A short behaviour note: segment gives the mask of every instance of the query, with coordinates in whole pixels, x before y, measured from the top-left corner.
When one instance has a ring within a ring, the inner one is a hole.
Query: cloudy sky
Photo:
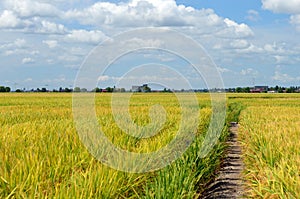
[[[206,51],[216,64],[226,87],[261,85],[280,85],[285,86],[300,85],[300,0],[291,0],[287,1],[279,0],[172,0],[104,0],[100,1],[90,0],[2,0],[0,4],[0,85],[10,86],[14,88],[24,88],[28,89],[40,87],[56,88],[61,87],[72,87],[78,70],[91,50],[104,41],[108,40],[125,31],[146,27],[168,28],[179,32],[193,39],[203,46]],[[148,63],[158,60],[160,65],[174,66],[180,64],[185,65],[184,61],[162,52],[150,52],[145,52],[143,60],[133,58],[137,55],[131,55],[131,59],[121,58],[104,74],[99,74],[99,87],[105,87],[116,83],[122,75],[119,68],[125,65],[143,65],[144,70],[139,69],[134,80],[138,84],[146,81],[145,76],[150,77],[146,67]],[[174,81],[174,88],[180,88],[176,83],[176,78],[171,71],[167,76],[169,82]],[[151,76],[157,80],[164,77],[158,69],[156,74],[151,71]],[[203,87],[196,83],[192,87]],[[178,60],[175,65],[174,60]]]

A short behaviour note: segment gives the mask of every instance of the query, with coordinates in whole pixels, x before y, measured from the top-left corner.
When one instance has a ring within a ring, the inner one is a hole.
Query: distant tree
[[[42,92],[47,92],[47,89],[46,88],[42,88],[41,91]]]
[[[68,88],[65,88],[64,91],[65,92],[69,93],[72,92],[72,89]]]
[[[74,90],[74,92],[80,92],[81,91],[80,87],[75,87]]]
[[[16,92],[19,93],[24,92],[20,89],[16,89],[15,93]]]
[[[278,93],[283,93],[284,88],[283,87],[279,87],[278,89]]]
[[[237,87],[236,90],[237,93],[240,93],[244,90],[240,87]]]
[[[113,88],[109,87],[107,87],[106,90],[108,92],[113,92]]]
[[[168,93],[172,93],[171,89],[164,88],[162,92]]]
[[[126,92],[125,88],[121,88],[120,91],[121,92]]]
[[[80,91],[81,92],[87,92],[89,91],[85,88],[81,88]]]
[[[295,93],[297,89],[297,87],[292,86],[290,87],[291,93]]]
[[[288,93],[292,93],[292,89],[291,88],[287,88],[286,91]]]
[[[0,92],[6,92],[6,91],[4,86],[0,86]]]
[[[102,89],[101,89],[97,87],[93,89],[92,92],[96,92],[97,93],[102,92]]]
[[[8,92],[12,91],[11,90],[11,88],[9,87],[5,87],[5,91]]]
[[[243,87],[243,92],[248,93],[250,93],[250,87],[245,87],[244,89]]]

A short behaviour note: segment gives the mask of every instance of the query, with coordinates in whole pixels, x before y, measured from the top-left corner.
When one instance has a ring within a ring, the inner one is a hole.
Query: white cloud
[[[284,44],[279,44],[275,42],[272,44],[266,44],[264,45],[264,49],[267,53],[274,54],[285,54],[286,52],[286,50],[284,48]]]
[[[22,60],[23,65],[24,64],[30,64],[35,63],[35,60],[29,57],[25,58]]]
[[[262,7],[265,9],[270,10],[276,13],[280,13],[295,14],[300,14],[300,1],[298,0],[290,0],[286,1],[282,0],[262,0]]]
[[[24,35],[22,35],[22,38],[18,38],[13,41],[0,45],[0,53],[1,51],[4,56],[20,55],[24,57],[30,56],[29,57],[38,55],[39,53],[40,55],[40,51],[37,48],[39,47],[33,47],[31,43],[23,38]]]
[[[165,43],[161,40],[157,39],[143,39],[135,37],[134,38],[122,42],[122,46],[127,46],[132,48],[136,48],[137,49],[145,46],[150,47],[157,48],[161,48],[164,44]]]
[[[299,32],[300,30],[300,1],[298,0],[291,0],[287,1],[279,0],[262,0],[263,6],[263,8],[274,12],[277,13],[282,13],[291,14],[290,21],[290,23],[294,25]]]
[[[34,50],[29,53],[32,55],[36,55],[40,54],[40,51],[36,50]]]
[[[187,19],[185,19],[181,16],[186,12],[190,12],[194,10],[181,6],[180,9],[177,6],[175,1],[171,0],[155,0],[157,1],[150,0],[146,1],[138,0],[132,0],[131,2],[125,3],[116,4],[107,2],[98,2],[90,7],[83,10],[75,10],[67,12],[66,16],[70,18],[76,18],[84,24],[103,25],[116,25],[125,27],[132,26],[142,26],[149,25],[147,26],[155,25],[153,26],[182,25],[186,25]]]
[[[70,53],[73,55],[86,56],[87,55],[89,51],[80,47],[73,47],[70,49]]]
[[[26,40],[24,39],[16,39],[14,43],[16,47],[22,48],[23,47],[26,45]]]
[[[41,20],[41,25],[38,29],[37,27],[36,33],[49,34],[63,34],[67,31],[64,25],[60,24],[58,24],[44,20],[42,22]]]
[[[218,67],[217,68],[220,73],[227,73],[232,72],[232,71],[226,68]]]
[[[52,59],[48,59],[45,61],[49,64],[53,64],[54,62],[54,60]]]
[[[21,20],[15,16],[13,12],[9,10],[4,10],[0,17],[0,28],[15,28],[21,25]]]
[[[102,82],[110,80],[110,77],[106,75],[105,76],[101,76],[98,78],[99,79],[97,80]]]
[[[26,43],[27,43],[25,39],[18,38],[14,41],[6,44],[1,45],[0,48],[1,49],[13,49],[20,48],[24,48],[26,47]]]
[[[299,60],[298,60],[293,57],[285,55],[275,55],[274,57],[276,60],[276,64],[281,64],[286,65],[295,64],[299,62]]]
[[[298,15],[292,15],[290,18],[290,23],[295,26],[298,31],[300,32],[300,14]]]
[[[247,14],[249,15],[246,16],[246,20],[247,19],[251,21],[258,21],[260,17],[259,14],[260,13],[255,10],[248,10]]]
[[[217,32],[218,36],[228,37],[232,38],[248,37],[253,35],[253,33],[249,27],[245,24],[239,24],[231,20],[220,17],[210,9],[197,9],[181,5],[177,5],[175,0],[130,0],[132,1],[117,4],[106,2],[98,2],[87,8],[81,10],[76,9],[66,12],[65,17],[69,19],[74,19],[85,25],[91,25],[101,27],[113,26],[118,28],[125,27],[147,27],[151,26],[158,27],[192,27],[194,28],[193,32],[208,33],[214,34]]]
[[[56,40],[44,40],[43,43],[47,45],[48,45],[49,48],[53,48],[57,47],[58,43],[58,41]]]
[[[4,3],[4,5],[6,8],[11,10],[19,16],[23,18],[37,16],[44,17],[48,17],[59,16],[61,13],[56,7],[48,3],[45,3],[34,0],[5,0]]]
[[[77,62],[81,60],[78,56],[77,56],[66,54],[59,56],[58,59],[65,62]]]
[[[248,69],[244,69],[239,73],[242,75],[246,76],[250,75],[254,76],[258,75],[258,71],[257,71],[252,68],[246,68]]]
[[[245,49],[250,47],[250,45],[248,41],[239,39],[237,40],[233,40],[230,44],[231,47],[235,49]]]
[[[250,37],[254,35],[253,31],[245,24],[244,23],[240,24],[236,23],[236,22],[231,20],[227,18],[225,20],[224,18],[225,25],[226,23],[226,28],[225,28],[218,33],[218,36],[222,37],[237,38],[245,38]]]
[[[84,30],[73,30],[68,34],[66,35],[65,40],[68,41],[72,42],[85,43],[98,44],[102,41],[106,40],[108,38],[102,31],[94,30],[90,31]]]
[[[300,81],[300,77],[293,77],[287,74],[279,72],[280,71],[275,71],[275,73],[273,77],[272,78],[273,80],[278,81],[285,83],[298,82]]]

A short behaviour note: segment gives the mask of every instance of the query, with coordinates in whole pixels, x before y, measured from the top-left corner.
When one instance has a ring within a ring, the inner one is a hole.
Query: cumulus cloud
[[[102,81],[101,82],[110,80],[110,77],[106,75],[102,76],[100,76],[98,77],[98,81]]]
[[[21,20],[15,16],[13,12],[9,10],[3,10],[5,11],[1,14],[0,19],[0,28],[15,28],[21,25]]]
[[[300,31],[300,1],[298,0],[291,0],[287,1],[277,0],[262,0],[263,6],[263,8],[274,12],[277,13],[282,13],[291,14],[290,21],[291,24],[295,26],[298,31]]]
[[[0,49],[13,49],[20,48],[24,48],[26,47],[26,43],[27,43],[25,39],[21,38],[17,38],[15,41],[11,42],[1,45],[0,44]]]
[[[279,64],[293,64],[295,61],[293,58],[289,56],[275,55],[274,58],[276,59],[276,63]]]
[[[84,30],[73,30],[68,34],[66,35],[65,40],[71,42],[86,43],[97,44],[105,40],[109,38],[101,31],[95,30],[90,31]]]
[[[40,22],[42,23],[41,24],[39,28],[38,27],[36,31],[35,31],[36,33],[49,34],[63,34],[67,31],[64,25],[60,24],[58,24],[44,20]]]
[[[35,60],[29,57],[25,57],[27,58],[23,58],[22,63],[23,64],[30,64],[35,63]]]
[[[43,43],[47,45],[49,48],[53,48],[57,47],[58,43],[58,41],[56,40],[44,40]]]
[[[186,25],[187,21],[180,16],[186,12],[194,10],[189,9],[186,10],[184,6],[179,10],[176,5],[175,1],[171,0],[157,1],[150,0],[146,1],[138,0],[133,0],[127,3],[118,4],[106,2],[98,2],[88,8],[81,10],[73,10],[66,13],[67,18],[75,18],[79,20],[82,24],[105,25],[132,26],[141,26],[146,25],[151,26],[174,25],[172,26]]]
[[[279,0],[262,0],[262,7],[265,9],[272,11],[276,13],[280,13],[295,14],[300,14],[300,1],[298,0],[291,0],[287,1]]]
[[[233,40],[230,44],[232,48],[237,49],[245,49],[250,47],[250,45],[248,41],[247,40],[239,39],[237,40]]]
[[[34,0],[5,0],[4,2],[4,6],[8,9],[12,11],[22,18],[37,16],[44,17],[48,17],[59,16],[62,12],[54,6],[48,3],[41,2]]]
[[[264,49],[266,53],[275,54],[285,54],[286,52],[286,50],[284,48],[284,44],[279,44],[275,42],[272,44],[266,44],[264,45]]]
[[[101,27],[113,26],[116,27],[147,27],[151,26],[158,27],[191,27],[195,28],[194,32],[198,32],[213,33],[217,32],[219,36],[228,37],[248,37],[253,35],[253,33],[249,27],[245,24],[239,24],[229,19],[224,19],[216,14],[210,9],[197,9],[182,5],[177,5],[175,0],[132,0],[126,3],[118,3],[120,4],[105,2],[98,2],[87,8],[70,10],[64,16],[69,19],[74,19],[85,25],[91,25]]]
[[[245,38],[250,37],[254,35],[253,31],[245,24],[244,23],[240,24],[236,23],[236,22],[231,20],[227,18],[223,20],[226,25],[225,28],[222,29],[217,35],[221,37],[236,38]]]

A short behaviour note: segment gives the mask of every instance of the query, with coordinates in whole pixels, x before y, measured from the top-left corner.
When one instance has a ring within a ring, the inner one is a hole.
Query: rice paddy
[[[228,135],[225,122],[221,135],[213,149],[203,158],[198,157],[211,120],[212,110],[209,94],[197,94],[199,114],[197,125],[196,137],[184,154],[165,168],[145,173],[131,173],[115,170],[103,164],[92,156],[81,141],[78,135],[72,112],[72,94],[52,93],[9,93],[0,95],[0,198],[197,198],[205,188],[206,183],[212,179],[220,163],[225,147],[224,143]],[[243,156],[246,167],[243,174],[247,184],[247,195],[251,198],[298,198],[300,194],[300,128],[300,96],[296,94],[229,94],[227,102],[227,121],[239,121],[240,126],[239,133],[243,149]],[[181,117],[180,105],[175,95],[171,93],[164,94],[160,93],[134,94],[130,101],[129,111],[132,120],[140,126],[146,126],[152,122],[149,114],[152,106],[158,104],[164,107],[166,117],[163,126],[159,129],[157,134],[148,139],[130,136],[121,130],[112,114],[111,94],[96,94],[95,102],[96,106],[95,110],[98,123],[109,140],[119,148],[139,153],[149,153],[164,147],[175,137],[180,125]]]

